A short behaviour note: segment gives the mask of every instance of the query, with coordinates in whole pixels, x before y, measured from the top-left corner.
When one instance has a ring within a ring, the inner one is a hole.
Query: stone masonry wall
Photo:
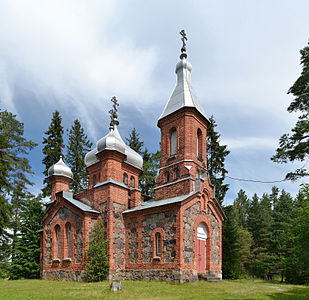
[[[184,262],[187,263],[193,263],[194,261],[194,228],[193,228],[195,220],[200,213],[200,202],[197,202],[192,206],[186,209],[184,215],[183,219],[184,223],[183,231],[184,253]]]
[[[209,220],[211,225],[212,231],[212,240],[211,244],[212,256],[212,264],[215,265],[219,265],[220,259],[220,232],[219,223],[217,219],[215,217],[208,204],[207,209],[207,217]]]
[[[175,256],[176,256],[176,252],[175,248],[176,242],[174,235],[177,229],[174,227],[174,223],[176,220],[174,209],[169,211],[147,215],[146,215],[142,224],[143,226],[143,246],[142,244],[143,252],[142,257],[145,263],[151,263],[153,253],[152,252],[152,246],[151,235],[152,231],[156,228],[162,228],[165,233],[165,239],[163,243],[163,258],[165,263],[174,262]]]
[[[113,203],[114,211],[114,228],[113,232],[114,242],[113,246],[114,250],[114,264],[117,266],[123,266],[124,264],[124,241],[125,237],[124,230],[124,224],[123,220],[122,213],[126,208],[125,205],[123,205],[115,202]]]
[[[47,226],[46,235],[46,241],[45,258],[46,264],[50,264],[52,261],[52,242],[53,244],[52,235],[52,226],[55,220],[59,219],[64,220],[68,217],[72,218],[75,222],[76,233],[75,236],[75,257],[76,263],[81,263],[82,259],[82,251],[83,245],[82,234],[83,236],[82,229],[82,218],[81,218],[68,209],[64,207],[60,208],[58,212],[54,217],[49,223]]]
[[[163,281],[180,283],[189,282],[193,282],[199,279],[198,278],[196,270],[123,270],[118,273],[118,278],[124,280],[128,280],[151,281]]]
[[[130,219],[129,228],[130,229],[128,237],[129,253],[129,260],[130,264],[135,264],[138,257],[137,252],[138,245],[137,242],[138,235],[137,230],[138,226],[137,219],[134,217]]]

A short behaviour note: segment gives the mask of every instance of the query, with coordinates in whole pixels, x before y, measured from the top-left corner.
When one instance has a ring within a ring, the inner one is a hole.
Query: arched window
[[[169,182],[170,180],[169,172],[167,170],[165,173],[165,182]]]
[[[128,176],[125,172],[123,175],[123,183],[126,185],[128,185]]]
[[[93,175],[93,186],[96,185],[96,175]]]
[[[180,172],[178,168],[174,171],[174,173],[175,177],[174,175],[175,180],[179,178],[180,176]]]
[[[67,223],[65,229],[66,227],[66,235],[67,251],[67,258],[72,258],[72,235],[71,224],[69,223]]]
[[[162,250],[161,247],[161,235],[158,231],[155,235],[155,239],[156,247],[155,256],[160,257],[161,257]]]
[[[130,187],[134,187],[135,185],[135,180],[133,176],[131,176],[130,179]]]
[[[57,251],[55,251],[56,254],[56,258],[59,259],[61,258],[61,233],[60,226],[58,225],[55,226],[56,240],[56,247]]]
[[[177,144],[177,136],[176,129],[174,129],[171,131],[170,140],[170,155],[174,155],[176,154]]]
[[[202,159],[202,132],[199,128],[197,131],[197,155],[198,159]]]

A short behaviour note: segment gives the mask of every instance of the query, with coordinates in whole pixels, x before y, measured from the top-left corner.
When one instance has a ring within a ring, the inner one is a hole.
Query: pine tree
[[[24,200],[20,209],[20,226],[16,235],[14,243],[14,246],[11,251],[11,260],[9,268],[10,279],[29,278],[39,278],[40,274],[40,235],[38,232],[41,228],[41,220],[44,214],[43,207],[41,200],[41,196],[35,197],[29,195],[27,199]]]
[[[53,114],[52,120],[50,125],[48,129],[45,133],[47,136],[43,138],[43,145],[45,145],[42,151],[44,155],[44,157],[42,161],[45,166],[44,174],[45,176],[44,182],[45,186],[41,189],[44,197],[51,195],[51,184],[47,178],[48,174],[48,169],[59,160],[61,153],[62,155],[63,141],[63,127],[61,123],[62,119],[57,109]]]
[[[24,131],[24,124],[18,121],[15,115],[5,110],[6,111],[0,111],[0,236],[3,232],[3,229],[8,223],[11,211],[11,205],[7,204],[13,192],[17,193],[21,187],[32,184],[27,177],[28,174],[32,174],[31,167],[28,160],[24,155],[28,154],[30,150],[34,148],[36,144],[30,140],[29,141],[23,137]]]
[[[301,57],[302,72],[300,76],[289,90],[287,94],[293,94],[296,98],[293,100],[288,108],[288,113],[299,112],[300,114],[297,122],[292,130],[292,134],[286,134],[282,135],[279,141],[279,146],[276,151],[276,153],[271,159],[276,162],[283,163],[298,161],[307,161],[309,157],[309,41],[307,46],[300,51]],[[296,180],[301,177],[309,175],[309,171],[304,166],[292,172],[289,172],[286,176],[287,179]]]
[[[89,141],[87,136],[79,121],[80,120],[75,119],[72,127],[69,131],[69,140],[67,148],[67,153],[66,160],[73,173],[73,180],[71,184],[71,188],[75,194],[76,193],[80,192],[87,188],[88,184],[88,175],[86,170],[86,166],[84,162],[84,158],[87,152],[89,152],[93,144]]]
[[[220,134],[215,131],[216,123],[212,115],[210,119],[210,123],[207,129],[207,167],[211,182],[215,187],[215,195],[220,204],[222,204],[227,191],[228,191],[229,184],[223,184],[225,177],[228,172],[224,167],[225,157],[231,152],[227,149],[227,145],[220,145]]]
[[[93,229],[91,233],[90,242],[87,249],[85,253],[86,261],[86,280],[94,282],[105,280],[108,274],[109,266],[108,260],[109,260],[107,253],[107,239],[106,241],[104,226],[101,221],[98,220],[95,224]]]

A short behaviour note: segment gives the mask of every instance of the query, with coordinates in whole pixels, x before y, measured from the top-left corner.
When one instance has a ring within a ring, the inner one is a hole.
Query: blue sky
[[[301,73],[299,50],[307,44],[309,36],[309,1],[165,1],[72,1],[48,1],[30,0],[26,1],[2,0],[0,4],[0,107],[14,112],[25,125],[25,136],[40,144],[28,155],[35,174],[32,178],[36,185],[31,190],[38,193],[42,184],[42,163],[41,142],[51,120],[52,112],[58,109],[62,115],[64,128],[70,128],[75,118],[79,119],[93,142],[108,133],[110,100],[114,94],[119,100],[119,130],[123,138],[135,127],[150,150],[155,151],[159,147],[160,133],[156,123],[173,89],[175,82],[175,66],[179,59],[181,45],[179,31],[185,28],[188,38],[187,49],[189,62],[193,65],[192,84],[208,117],[214,115],[223,143],[227,144],[230,151],[226,164],[230,176],[265,181],[280,180],[296,166],[275,164],[269,158],[274,154],[280,136],[290,130],[297,119],[297,115],[288,113],[286,109],[293,98],[287,91]],[[246,190],[248,194],[270,192],[272,184],[263,184],[239,182],[227,179],[230,186],[225,203],[231,203],[240,188]],[[294,183],[285,182],[276,185],[295,195],[304,180]]]

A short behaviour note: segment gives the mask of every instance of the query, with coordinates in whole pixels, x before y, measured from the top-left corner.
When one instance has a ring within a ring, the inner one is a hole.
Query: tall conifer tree
[[[279,141],[279,146],[276,151],[276,153],[271,159],[276,162],[283,163],[298,161],[304,162],[308,161],[309,155],[309,41],[307,46],[300,50],[301,58],[302,72],[300,76],[289,90],[287,94],[293,94],[295,97],[288,108],[288,113],[296,112],[300,113],[298,120],[294,127],[291,134],[286,134],[282,135]],[[286,175],[287,179],[295,180],[301,177],[309,175],[309,171],[304,164],[304,166],[291,172]]]
[[[87,136],[79,121],[80,120],[75,119],[72,127],[69,131],[69,139],[67,149],[67,153],[66,160],[71,169],[73,173],[73,180],[71,184],[71,187],[74,193],[80,192],[87,188],[88,184],[88,175],[86,170],[86,166],[84,162],[84,158],[87,152],[89,152],[93,144],[89,141]]]
[[[140,140],[140,136],[134,127],[129,136],[130,137],[126,137],[127,144],[135,151],[140,154],[143,158],[143,172],[139,179],[139,181],[143,196],[144,195],[153,196],[155,183],[157,172],[160,166],[160,162],[161,152],[160,150],[154,153],[149,152],[147,148],[143,150],[144,142]]]
[[[294,207],[293,199],[289,194],[282,190],[281,194],[275,202],[273,209],[273,220],[271,228],[271,232],[270,251],[272,254],[272,266],[274,273],[279,273],[281,276],[281,282],[283,282],[283,279],[285,267],[285,262],[287,258],[291,255],[293,244],[293,236],[291,235],[291,231],[293,226],[296,215]],[[273,191],[277,191],[274,188]]]
[[[231,152],[227,149],[227,145],[220,145],[220,134],[214,129],[217,125],[212,115],[210,119],[210,123],[207,129],[207,167],[211,182],[215,187],[215,195],[220,204],[222,204],[225,196],[228,189],[229,185],[223,183],[226,175],[228,172],[225,168],[224,164],[226,156]]]
[[[142,154],[142,147],[144,146],[144,142],[140,140],[140,137],[135,128],[133,128],[131,132],[130,134],[129,132],[129,137],[126,137],[125,140],[126,140],[129,147],[135,151],[140,154]]]
[[[233,215],[233,206],[227,206],[223,208],[225,213],[226,217],[222,225],[222,268],[223,278],[230,279],[236,279],[240,277],[241,272],[240,255],[238,242],[239,238],[239,234],[237,223]]]
[[[43,172],[45,176],[44,182],[45,186],[42,189],[43,197],[50,196],[51,192],[51,184],[47,178],[48,174],[48,169],[59,160],[61,153],[62,155],[63,143],[63,132],[62,119],[57,109],[53,114],[51,122],[48,129],[45,133],[46,137],[43,138],[43,145],[45,145],[42,150],[44,157],[42,161],[45,166],[45,170]]]
[[[28,160],[24,155],[27,155],[32,148],[36,146],[36,144],[30,140],[28,141],[24,136],[24,124],[18,121],[15,115],[5,110],[6,111],[0,111],[0,236],[3,232],[3,229],[8,222],[11,210],[11,205],[8,204],[8,199],[11,198],[13,193],[18,193],[28,185],[32,184],[27,177],[28,174],[32,174],[31,167]]]
[[[39,278],[40,274],[40,233],[38,232],[41,228],[41,220],[44,214],[43,207],[41,200],[41,196],[35,197],[29,195],[23,202],[19,211],[20,222],[18,230],[15,237],[14,246],[11,251],[11,260],[9,268],[10,279],[29,278]]]

